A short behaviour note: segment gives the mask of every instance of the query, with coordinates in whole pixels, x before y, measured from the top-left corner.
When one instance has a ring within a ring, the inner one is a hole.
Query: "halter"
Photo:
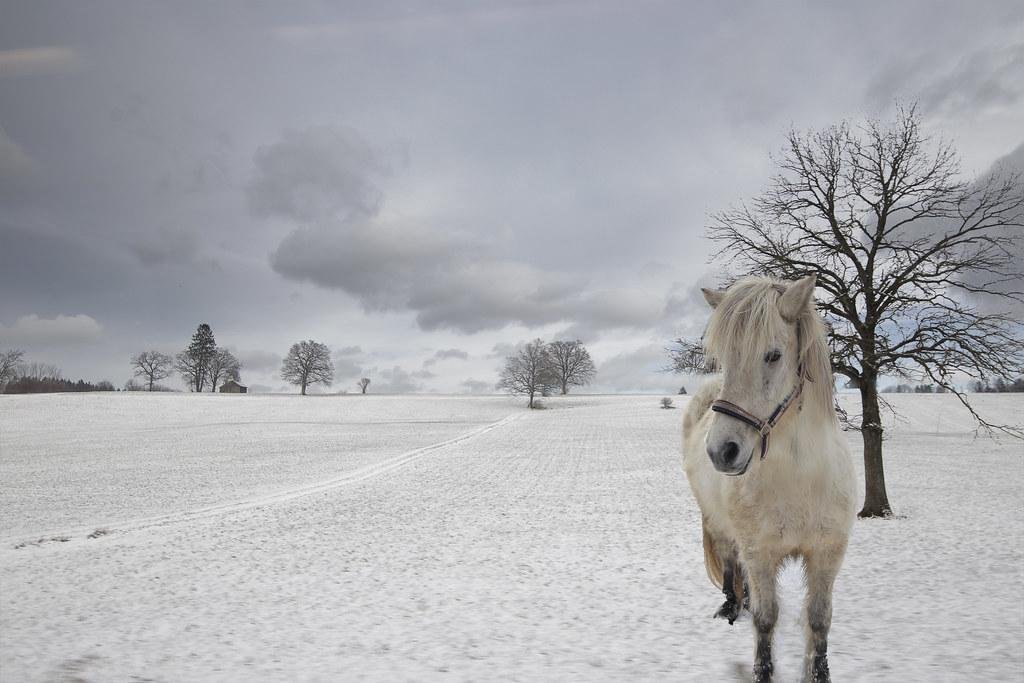
[[[803,364],[802,359],[798,366],[797,386],[787,395],[766,420],[762,420],[734,403],[720,399],[713,401],[711,405],[711,410],[728,416],[743,422],[757,431],[761,437],[761,459],[765,459],[769,446],[769,436],[771,431],[796,399],[801,395],[804,381]],[[797,329],[797,341],[798,353],[800,346],[800,329],[798,324]]]

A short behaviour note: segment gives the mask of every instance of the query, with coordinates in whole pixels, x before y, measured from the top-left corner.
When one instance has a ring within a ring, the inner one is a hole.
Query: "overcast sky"
[[[242,382],[271,391],[284,387],[276,372],[291,342],[312,337],[334,349],[338,389],[354,390],[357,377],[372,377],[371,391],[492,391],[503,354],[525,339],[579,337],[587,343],[599,368],[595,390],[661,392],[677,388],[681,379],[660,372],[670,338],[699,331],[707,315],[695,287],[716,280],[703,234],[708,215],[762,189],[786,132],[891,112],[895,100],[918,101],[928,129],[954,140],[968,174],[979,174],[1024,143],[1024,2],[1002,2],[494,2],[86,3],[0,0],[0,348],[23,347],[29,360],[54,363],[70,378],[128,380],[130,354],[145,348],[181,351],[200,321],[211,324],[219,344],[233,349],[244,364]]]

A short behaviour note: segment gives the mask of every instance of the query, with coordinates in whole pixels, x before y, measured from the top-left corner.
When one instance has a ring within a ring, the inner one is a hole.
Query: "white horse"
[[[788,283],[768,278],[744,278],[725,291],[702,290],[713,311],[704,339],[705,349],[723,373],[708,382],[694,395],[684,415],[683,465],[703,516],[705,562],[710,579],[727,597],[717,615],[735,621],[747,591],[756,633],[754,682],[772,681],[771,641],[777,618],[776,575],[784,559],[797,556],[804,561],[807,588],[805,679],[828,682],[827,639],[832,617],[831,592],[844,556],[855,513],[855,478],[850,454],[840,430],[833,403],[833,377],[823,323],[813,308],[814,276]]]

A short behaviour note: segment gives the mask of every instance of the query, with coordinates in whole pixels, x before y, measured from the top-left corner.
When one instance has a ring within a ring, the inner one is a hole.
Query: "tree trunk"
[[[150,374],[149,379],[148,391],[151,392],[153,391],[153,387],[154,381],[152,374],[151,376]]]
[[[530,390],[529,395],[528,407],[531,409],[534,407],[534,392]]]
[[[568,387],[566,382],[563,381],[561,387],[561,394],[563,395],[567,395],[568,391]]]
[[[864,447],[865,493],[864,505],[858,517],[888,517],[893,515],[887,496],[884,475],[882,447],[882,431],[877,386],[877,377],[863,377],[860,388],[862,402],[862,435]]]

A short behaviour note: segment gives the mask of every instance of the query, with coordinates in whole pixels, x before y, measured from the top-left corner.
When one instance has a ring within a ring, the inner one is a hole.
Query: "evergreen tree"
[[[210,376],[210,365],[216,351],[216,342],[211,328],[207,323],[203,323],[198,326],[188,347],[176,357],[176,368],[190,389],[196,392],[201,392]]]

